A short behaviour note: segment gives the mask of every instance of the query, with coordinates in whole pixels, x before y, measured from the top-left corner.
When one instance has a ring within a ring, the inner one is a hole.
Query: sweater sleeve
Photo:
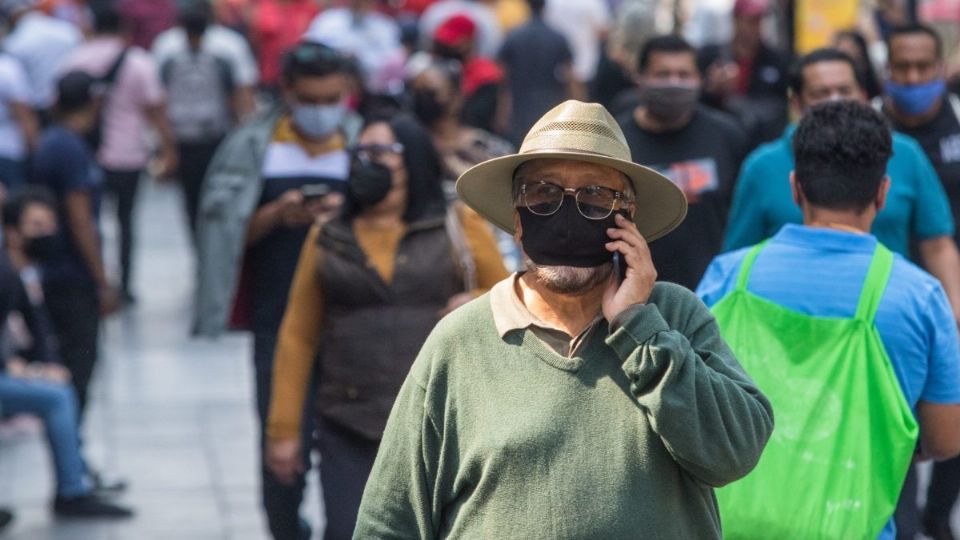
[[[310,373],[318,347],[323,314],[321,287],[316,271],[320,253],[317,241],[320,228],[315,225],[310,231],[301,251],[289,294],[288,303],[279,332],[274,359],[272,390],[267,427],[268,440],[283,440],[299,437],[303,406]]]
[[[474,211],[462,205],[461,218],[463,223],[464,235],[475,262],[478,289],[472,292],[477,296],[489,290],[492,286],[506,278],[508,274],[496,244],[496,240],[486,221]]]
[[[743,477],[754,468],[773,429],[773,414],[771,405],[743,372],[729,348],[721,338],[717,324],[705,305],[677,296],[685,305],[680,316],[669,320],[687,320],[681,330],[670,328],[657,304],[652,303],[632,308],[613,320],[607,342],[623,361],[622,368],[631,381],[631,389],[652,426],[678,464],[692,476],[707,485],[721,486]]]
[[[415,373],[418,368],[417,364],[404,383],[391,412],[377,456],[363,494],[353,538],[358,540],[370,538],[424,540],[436,538],[441,516],[434,490],[440,442],[438,430],[426,411],[426,390]],[[417,362],[423,361],[423,352]]]

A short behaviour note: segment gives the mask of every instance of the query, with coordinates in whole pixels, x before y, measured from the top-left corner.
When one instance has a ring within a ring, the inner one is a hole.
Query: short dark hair
[[[823,103],[813,107],[803,116],[794,134],[792,144],[795,157],[795,180],[807,201],[814,206],[836,210],[862,211],[875,200],[886,170],[887,163],[892,153],[892,140],[890,128],[883,116],[871,107],[852,100]]]
[[[0,210],[0,215],[2,215],[2,224],[6,227],[18,227],[23,214],[30,205],[42,205],[50,209],[55,211],[56,207],[56,202],[54,197],[50,190],[43,186],[32,184],[11,192],[8,198],[3,204]]]
[[[696,51],[692,45],[680,36],[669,34],[654,37],[646,41],[639,54],[637,67],[639,72],[643,71],[648,67],[651,57],[654,53],[691,53],[696,63]]]
[[[285,83],[290,84],[303,77],[324,77],[335,74],[347,74],[350,69],[349,60],[340,52],[323,44],[312,42],[301,42],[283,55],[282,62],[282,75]]]
[[[893,28],[889,33],[886,39],[886,43],[888,54],[892,56],[892,44],[894,39],[899,36],[922,34],[929,36],[934,41],[935,47],[935,52],[937,60],[941,60],[943,55],[943,45],[942,40],[935,30],[929,26],[921,23],[911,23],[900,25]]]
[[[789,86],[794,95],[800,95],[805,85],[804,74],[804,70],[808,67],[815,64],[823,62],[843,62],[849,65],[854,76],[856,82],[860,89],[865,89],[864,75],[855,62],[850,56],[837,48],[829,47],[823,47],[815,50],[799,58],[793,65],[789,74]]]
[[[114,0],[96,0],[89,3],[93,17],[93,28],[95,33],[100,34],[111,34],[120,32],[123,26],[123,22],[117,7],[117,2]]]

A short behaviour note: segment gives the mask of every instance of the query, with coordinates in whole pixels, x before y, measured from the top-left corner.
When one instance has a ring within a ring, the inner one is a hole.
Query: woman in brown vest
[[[312,230],[301,252],[275,354],[273,393],[267,430],[269,466],[281,481],[291,481],[303,463],[299,431],[306,389],[313,368],[319,370],[317,392],[317,443],[322,458],[320,470],[327,521],[326,539],[351,538],[362,493],[393,401],[420,347],[440,317],[488,289],[507,275],[489,228],[478,215],[458,208],[448,213],[441,184],[441,165],[429,134],[412,119],[400,116],[390,121],[371,122],[361,134],[354,152],[347,201],[341,216]]]

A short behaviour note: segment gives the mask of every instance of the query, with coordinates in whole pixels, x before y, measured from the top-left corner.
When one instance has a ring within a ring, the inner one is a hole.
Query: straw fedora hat
[[[516,170],[523,163],[537,159],[565,159],[600,164],[621,171],[631,180],[636,197],[634,220],[640,232],[649,242],[667,234],[681,223],[687,213],[687,202],[683,192],[664,176],[648,168],[632,162],[630,150],[623,134],[613,117],[602,105],[569,100],[547,112],[529,131],[520,148],[518,153],[489,160],[472,167],[461,175],[456,184],[458,194],[465,203],[498,227],[512,234],[514,230],[514,214],[513,177]]]

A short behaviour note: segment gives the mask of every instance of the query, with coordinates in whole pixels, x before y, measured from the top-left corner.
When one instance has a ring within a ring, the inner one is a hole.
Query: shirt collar
[[[876,249],[877,239],[871,234],[861,234],[834,229],[793,224],[785,224],[773,238],[774,242],[787,244],[819,250],[848,252],[853,251],[872,253]]]
[[[543,322],[538,320],[525,306],[516,293],[516,282],[520,274],[514,273],[506,279],[502,280],[491,288],[491,304],[495,327],[502,340],[510,331],[524,329],[531,325],[535,325],[549,328]]]

